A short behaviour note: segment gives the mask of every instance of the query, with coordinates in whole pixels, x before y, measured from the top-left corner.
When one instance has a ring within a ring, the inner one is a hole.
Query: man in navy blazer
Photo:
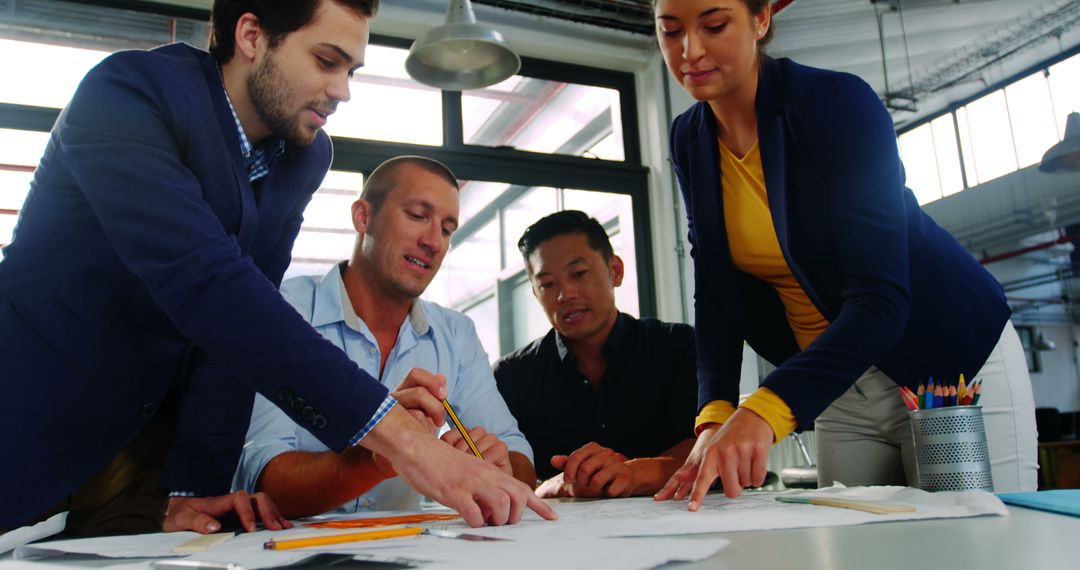
[[[471,525],[515,523],[526,505],[552,516],[526,485],[434,438],[390,397],[385,389],[311,328],[277,291],[307,204],[331,163],[331,143],[321,128],[338,103],[349,99],[349,76],[361,65],[377,0],[310,0],[280,3],[251,0],[216,0],[210,54],[185,45],[113,54],[89,73],[56,123],[0,269],[0,358],[4,364],[0,435],[8,467],[0,475],[0,529],[14,527],[68,506],[71,498],[142,432],[171,392],[178,395],[178,412],[159,487],[171,494],[164,529],[218,530],[217,518],[235,509],[246,529],[254,529],[252,506],[245,494],[227,496],[256,390],[335,451],[356,443],[387,458],[401,477],[423,493],[459,511]],[[263,497],[255,505],[269,529],[289,525]],[[169,447],[161,439],[149,447]]]

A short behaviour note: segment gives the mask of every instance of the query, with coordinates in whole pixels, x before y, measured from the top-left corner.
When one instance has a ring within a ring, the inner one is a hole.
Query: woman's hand
[[[759,486],[765,481],[768,453],[774,439],[773,430],[766,421],[749,409],[739,408],[723,426],[708,427],[700,433],[694,447],[685,463],[655,496],[656,500],[681,500],[689,494],[689,511],[697,511],[705,495],[717,477],[721,478],[726,496],[733,498],[738,497],[744,487]]]

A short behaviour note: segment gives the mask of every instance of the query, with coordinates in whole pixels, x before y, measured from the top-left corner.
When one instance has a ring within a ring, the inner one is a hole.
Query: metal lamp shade
[[[1057,172],[1080,171],[1080,113],[1072,112],[1067,119],[1065,134],[1062,141],[1050,148],[1044,155],[1039,167],[1039,171],[1050,172]]]
[[[485,87],[498,83],[514,75],[520,68],[520,59],[500,32],[477,24],[469,0],[451,0],[445,24],[429,31],[418,38],[412,45],[405,63],[408,74],[419,82],[438,88],[457,91]]]

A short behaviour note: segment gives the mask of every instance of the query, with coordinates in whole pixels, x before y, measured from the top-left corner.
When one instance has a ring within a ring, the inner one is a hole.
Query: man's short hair
[[[391,191],[398,185],[401,167],[411,165],[438,176],[444,180],[456,190],[460,190],[460,185],[452,171],[445,164],[433,159],[416,155],[404,155],[386,160],[375,169],[365,181],[360,197],[370,203],[374,212],[378,211]]]
[[[542,243],[555,237],[563,235],[579,233],[586,236],[589,247],[601,254],[605,262],[610,261],[614,253],[607,233],[599,222],[582,211],[574,210],[563,210],[544,217],[534,223],[525,230],[518,242],[518,248],[524,259],[530,276],[532,271],[528,258]]]
[[[271,48],[275,47],[289,34],[307,25],[313,18],[317,8],[322,1],[332,1],[352,9],[364,17],[373,18],[378,9],[380,0],[215,0],[211,11],[211,28],[209,50],[219,64],[223,64],[231,60],[235,52],[235,31],[238,20],[244,13],[252,13],[258,18],[260,26],[268,35]]]

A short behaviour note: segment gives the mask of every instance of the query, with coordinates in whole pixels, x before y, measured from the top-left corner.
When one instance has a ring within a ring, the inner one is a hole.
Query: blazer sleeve
[[[694,119],[693,110],[676,118],[670,130],[669,143],[672,166],[679,184],[686,211],[690,252],[694,265],[694,279],[696,366],[698,385],[697,410],[713,400],[725,400],[737,406],[741,370],[743,338],[724,314],[722,304],[725,300],[719,285],[719,266],[707,258],[714,253],[709,247],[713,244],[700,242],[695,207],[695,197],[703,192],[715,192],[719,188],[709,189],[695,187],[689,175],[686,162],[690,159],[690,140]],[[722,220],[703,220],[707,224],[715,224],[723,230]]]
[[[832,232],[840,286],[841,308],[824,331],[811,345],[785,362],[762,383],[778,394],[790,407],[804,429],[834,400],[839,397],[871,366],[887,354],[899,340],[908,323],[910,311],[907,222],[904,204],[904,181],[892,120],[871,88],[862,80],[847,74],[831,74],[803,93],[803,107],[793,112],[792,131],[797,151],[807,153],[824,180],[821,214],[828,216],[820,224]]]
[[[112,56],[88,74],[62,117],[59,140],[67,166],[122,263],[138,278],[179,331],[222,367],[221,382],[242,382],[247,391],[255,390],[285,410],[298,423],[307,427],[331,449],[340,450],[363,428],[387,394],[387,389],[363,372],[339,350],[319,336],[280,295],[271,279],[243,252],[203,197],[204,193],[238,191],[234,188],[207,188],[183,161],[182,130],[205,127],[206,116],[192,116],[206,108],[190,103],[200,86],[185,84],[151,60],[130,53]],[[248,396],[231,410],[221,406],[222,413],[246,416],[252,402]],[[237,416],[226,420],[216,414],[200,418],[209,424],[242,423]]]

